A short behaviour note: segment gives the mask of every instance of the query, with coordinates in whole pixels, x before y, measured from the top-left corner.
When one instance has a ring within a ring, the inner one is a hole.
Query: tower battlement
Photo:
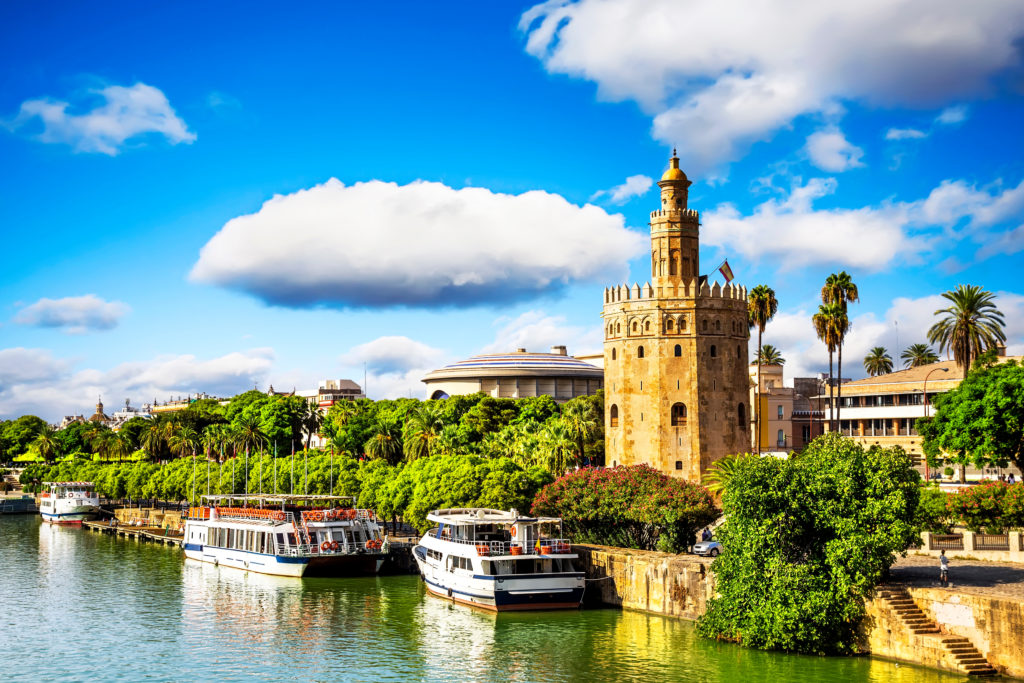
[[[663,218],[674,219],[690,223],[699,223],[699,210],[688,209],[673,209],[663,210],[661,209],[650,212],[651,219]]]
[[[747,290],[745,286],[729,284],[723,286],[718,281],[709,286],[706,280],[700,285],[698,279],[694,278],[687,282],[669,283],[655,288],[648,281],[642,286],[636,283],[631,286],[627,284],[604,288],[604,303],[608,304],[626,301],[635,300],[662,298],[679,299],[692,299],[701,298],[734,300],[741,303],[745,307],[747,303]]]

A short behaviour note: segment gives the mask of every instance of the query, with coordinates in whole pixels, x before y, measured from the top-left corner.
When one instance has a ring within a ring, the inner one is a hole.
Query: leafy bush
[[[666,476],[646,465],[604,469],[585,468],[567,474],[540,490],[533,502],[532,514],[562,517],[564,529],[574,541],[669,552],[681,552],[691,543],[697,530],[719,516],[711,496],[703,486]]]
[[[954,520],[948,509],[949,494],[943,492],[938,486],[930,485],[922,488],[917,509],[916,522],[917,526],[923,531],[940,534],[947,534],[951,532],[951,527]]]
[[[962,489],[957,493],[948,497],[947,511],[950,516],[971,531],[976,532],[1001,533],[1010,528],[1024,528],[1024,483],[1010,485],[999,481],[993,481]]]
[[[864,614],[864,598],[871,594],[898,554],[919,540],[914,518],[920,492],[920,479],[907,455],[900,448],[868,450],[837,434],[828,434],[813,441],[798,458],[783,460],[772,458],[746,458],[725,489],[723,504],[726,520],[717,533],[725,549],[713,564],[718,594],[710,600],[697,628],[703,635],[758,648],[810,653],[849,653],[862,649],[857,630]]]

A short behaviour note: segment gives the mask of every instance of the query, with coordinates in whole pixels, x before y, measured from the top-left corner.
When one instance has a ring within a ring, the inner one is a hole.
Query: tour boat
[[[516,510],[506,511],[481,508],[437,509],[426,516],[438,526],[426,533],[414,549],[414,554],[428,591],[454,601],[496,611],[541,609],[576,608],[581,604],[584,588],[584,574],[576,570],[572,560],[577,558],[568,541],[561,537],[561,520],[557,518],[520,516]]]
[[[84,521],[94,519],[99,513],[99,498],[94,489],[94,484],[90,482],[44,482],[44,486],[49,487],[40,496],[39,510],[43,520],[50,523],[67,524],[80,524]]]
[[[325,576],[374,574],[379,571],[387,552],[379,523],[372,511],[343,506],[351,497],[285,495],[263,496],[235,495],[203,495],[203,505],[189,508],[184,530],[183,547],[187,558],[271,575],[295,577],[319,575]]]

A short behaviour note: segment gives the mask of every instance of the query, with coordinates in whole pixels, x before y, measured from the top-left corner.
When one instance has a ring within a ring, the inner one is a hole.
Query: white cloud
[[[886,131],[885,139],[894,141],[918,139],[922,139],[928,137],[928,133],[917,129],[909,128],[891,128]]]
[[[522,347],[532,352],[548,352],[552,346],[565,345],[570,355],[575,355],[600,352],[603,346],[602,328],[600,324],[590,327],[570,325],[564,316],[547,314],[544,310],[530,310],[514,318],[502,317],[497,319],[494,324],[497,328],[495,339],[481,350],[482,353],[506,353]]]
[[[14,129],[23,127],[38,119],[43,127],[37,138],[42,142],[67,144],[80,152],[96,152],[115,156],[129,139],[152,133],[162,135],[172,144],[193,142],[197,137],[178,116],[161,90],[141,82],[129,87],[113,85],[88,91],[93,101],[93,107],[80,113],[73,113],[89,105],[74,106],[69,102],[47,98],[28,100],[22,103],[17,117],[7,125]]]
[[[820,169],[830,172],[842,172],[852,168],[865,166],[860,160],[863,155],[863,150],[847,141],[842,131],[833,126],[815,132],[807,138],[806,147],[807,153],[812,163]]]
[[[160,356],[150,360],[124,362],[108,370],[88,369],[73,371],[71,361],[54,359],[46,349],[0,349],[0,416],[13,417],[24,414],[35,414],[50,421],[57,421],[64,415],[91,413],[97,397],[102,394],[108,407],[118,406],[123,399],[130,398],[135,405],[166,397],[201,392],[222,396],[230,396],[252,388],[263,381],[272,366],[273,350],[265,348],[230,353],[217,358],[203,360],[191,355]]]
[[[553,293],[575,281],[614,280],[625,276],[628,259],[645,251],[645,237],[624,227],[624,218],[592,205],[576,206],[557,195],[537,190],[518,195],[499,194],[483,188],[454,189],[439,183],[419,181],[404,186],[375,180],[348,186],[333,178],[326,183],[267,201],[257,213],[231,219],[202,249],[189,277],[193,280],[239,290],[276,305],[303,307],[322,305],[366,307],[406,306],[439,307],[513,302]]]
[[[383,336],[369,342],[355,346],[340,358],[341,365],[357,367],[365,363],[368,369],[378,373],[404,372],[415,369],[432,368],[446,355],[444,351],[404,336]]]
[[[992,74],[1018,62],[1016,42],[1024,31],[1024,5],[1017,0],[997,0],[968,6],[957,0],[873,0],[859,3],[824,3],[813,0],[783,0],[737,5],[709,0],[644,0],[549,0],[526,11],[520,19],[520,29],[526,36],[525,51],[541,60],[548,71],[594,81],[602,99],[636,101],[654,116],[653,134],[657,139],[679,146],[688,171],[698,173],[740,157],[753,142],[767,139],[799,115],[834,112],[844,101],[857,100],[876,105],[940,106],[954,99],[984,91]]]
[[[944,110],[936,117],[935,122],[944,125],[950,125],[960,123],[967,119],[968,109],[965,105],[950,106]]]
[[[57,299],[42,298],[36,302],[21,309],[14,319],[15,323],[40,327],[61,328],[68,334],[79,334],[87,331],[108,330],[117,326],[121,318],[131,310],[122,302],[108,302],[92,294],[82,296]]]
[[[641,196],[650,190],[653,184],[653,179],[645,175],[634,175],[626,178],[625,182],[610,189],[598,191],[591,196],[592,201],[598,199],[603,196],[608,196],[610,202],[614,204],[622,204],[632,198]]]

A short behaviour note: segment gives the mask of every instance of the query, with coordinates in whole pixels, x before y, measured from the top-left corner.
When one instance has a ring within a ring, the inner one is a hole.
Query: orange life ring
[[[323,551],[327,551],[331,549],[331,542],[329,541],[324,541],[321,545],[321,550]]]
[[[365,547],[368,549],[372,549],[373,547],[373,542],[372,540],[368,540],[367,542],[366,540]]]
[[[277,521],[284,521],[286,517],[285,513],[282,511],[278,511],[274,513],[273,519]]]
[[[511,528],[511,537],[514,538],[516,537],[516,526],[513,525]]]
[[[332,551],[336,551],[339,547],[339,543],[336,541],[332,541],[330,545]]]

